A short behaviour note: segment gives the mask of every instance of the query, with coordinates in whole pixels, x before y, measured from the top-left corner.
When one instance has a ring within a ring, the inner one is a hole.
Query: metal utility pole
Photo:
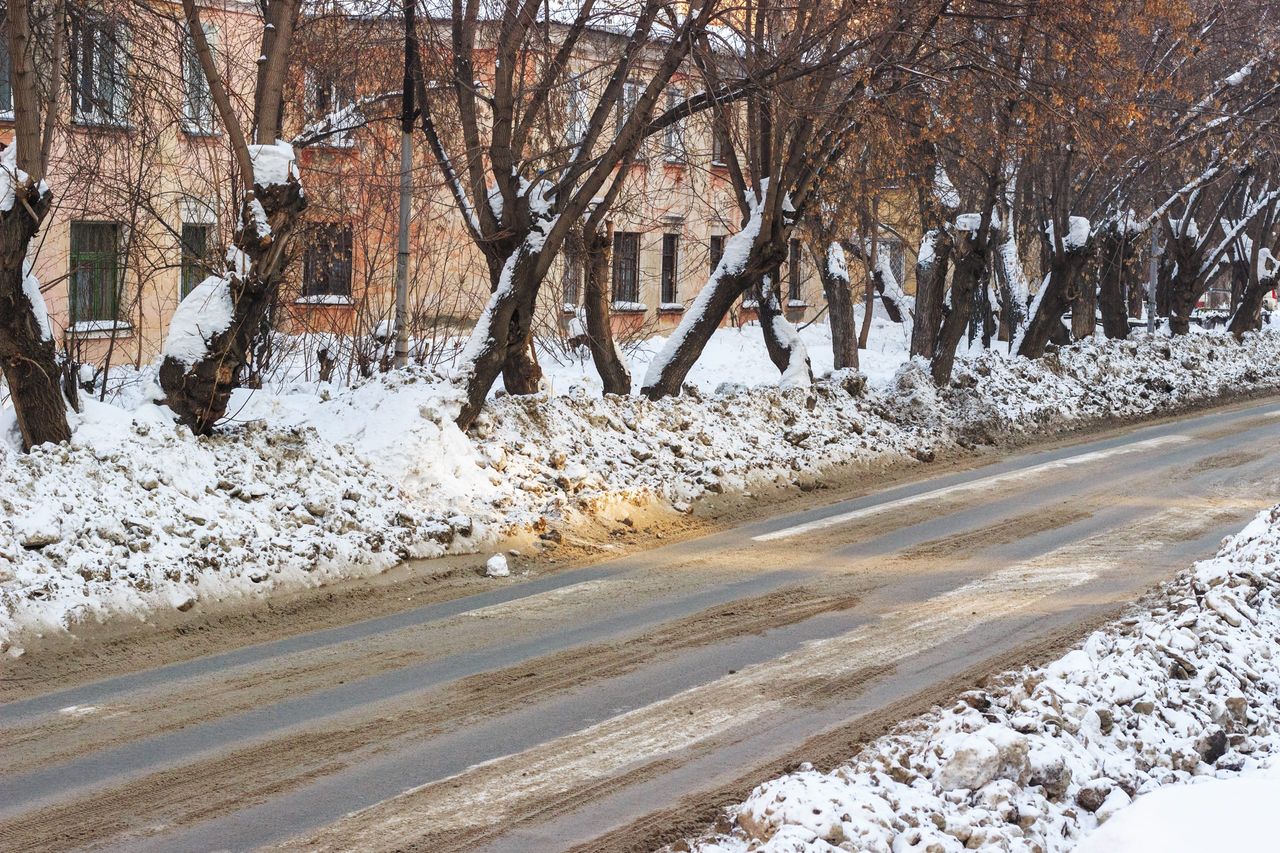
[[[413,157],[412,134],[416,111],[414,95],[417,52],[415,9],[416,0],[403,0],[404,26],[404,69],[402,89],[401,148],[399,186],[399,203],[398,246],[396,270],[396,297],[394,317],[395,349],[393,367],[403,368],[408,365],[409,348],[408,299],[409,233],[412,192],[411,180]]]
[[[1150,226],[1151,241],[1149,267],[1149,279],[1147,287],[1147,328],[1149,337],[1154,335],[1156,324],[1156,309],[1157,305],[1156,294],[1158,271],[1158,261],[1160,254],[1157,232],[1159,226],[1158,221]]]

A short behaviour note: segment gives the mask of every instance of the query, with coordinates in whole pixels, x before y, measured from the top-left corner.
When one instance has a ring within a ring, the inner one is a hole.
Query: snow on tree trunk
[[[1014,226],[1006,218],[996,239],[1000,245],[993,258],[993,266],[997,283],[997,303],[999,307],[999,340],[1011,342],[1025,321],[1025,314],[1029,288],[1019,255]]]
[[[1063,329],[1062,316],[1070,305],[1073,291],[1087,264],[1093,248],[1093,242],[1088,233],[1087,221],[1078,216],[1070,219],[1086,223],[1083,236],[1076,221],[1069,236],[1063,240],[1061,253],[1055,250],[1053,240],[1049,239],[1049,270],[1031,308],[1029,322],[1015,343],[1013,349],[1018,355],[1029,358],[1038,358],[1043,355],[1050,341]]]
[[[832,340],[834,370],[859,367],[857,343],[854,328],[855,321],[853,307],[852,287],[845,252],[839,243],[833,241],[826,246],[822,262],[818,265],[820,278],[827,299]]]
[[[74,384],[63,382],[63,373],[43,298],[26,261],[27,251],[52,203],[52,195],[43,182],[34,181],[16,166],[16,145],[11,144],[0,156],[0,366],[7,382],[24,451],[42,443],[67,441],[71,435],[67,409],[76,405]]]
[[[873,275],[874,290],[879,294],[887,316],[891,322],[900,324],[907,320],[906,297],[901,285],[893,271],[889,254],[883,250],[882,244],[877,250]]]
[[[986,231],[981,224],[982,217],[976,213],[957,218],[954,245],[954,257],[951,289],[950,308],[939,331],[931,364],[931,373],[935,383],[941,386],[949,382],[959,341],[963,338],[972,312],[975,291],[985,277],[987,269],[987,247],[981,244]]]
[[[1276,288],[1280,274],[1280,262],[1275,259],[1269,250],[1260,247],[1255,267],[1248,271],[1248,279],[1243,289],[1239,300],[1228,323],[1228,330],[1237,340],[1241,340],[1246,332],[1259,330],[1261,326],[1261,309],[1267,294]]]
[[[938,333],[942,323],[943,306],[948,269],[953,249],[952,239],[944,227],[927,231],[922,240],[916,268],[917,276],[916,313],[911,342],[911,355],[932,358],[936,350]]]
[[[181,303],[172,320],[162,355],[159,377],[166,401],[181,422],[198,434],[208,434],[225,416],[232,392],[241,384],[243,374],[284,270],[288,240],[306,204],[292,147],[279,140],[273,145],[249,145],[255,184],[242,203],[239,222],[227,259],[230,268],[225,275],[208,278]]]
[[[782,374],[779,385],[784,388],[811,386],[813,378],[810,360],[805,347],[794,325],[787,320],[781,304],[780,289],[780,266],[776,266],[756,283],[756,290],[760,323],[767,350],[771,360]]]
[[[762,234],[762,214],[757,206],[742,230],[727,240],[723,257],[707,283],[699,292],[690,308],[682,317],[680,324],[648,367],[641,391],[652,400],[679,393],[687,375],[723,318],[737,299],[767,271],[777,267],[786,259],[786,246]]]
[[[604,393],[623,395],[630,393],[632,379],[624,358],[618,348],[612,332],[609,307],[609,273],[611,249],[611,238],[607,231],[584,229],[583,239],[585,309],[588,346],[601,379]]]

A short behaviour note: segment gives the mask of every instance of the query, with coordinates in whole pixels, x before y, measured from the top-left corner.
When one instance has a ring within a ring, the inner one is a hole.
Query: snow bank
[[[870,851],[991,849],[1013,851],[1066,851],[1103,825],[1079,850],[1262,850],[1273,845],[1280,783],[1256,779],[1247,783],[1212,781],[1260,771],[1275,762],[1280,748],[1280,654],[1280,506],[1263,513],[1211,558],[1165,586],[1127,619],[1091,635],[1080,647],[1047,666],[1008,674],[989,689],[964,694],[953,707],[934,711],[871,743],[848,763],[826,774],[807,767],[759,786],[731,815],[732,831],[694,844],[697,851]]]
[[[0,644],[21,644],[23,635],[74,629],[79,622],[148,614],[205,600],[260,596],[379,571],[407,557],[481,551],[510,531],[567,524],[633,503],[658,502],[681,508],[709,494],[749,491],[764,485],[814,483],[830,467],[848,463],[913,462],[949,448],[1059,431],[1109,418],[1141,417],[1221,395],[1280,386],[1280,334],[1249,335],[1241,346],[1225,335],[1085,344],[1032,363],[992,352],[959,359],[953,386],[938,390],[922,364],[881,365],[878,383],[850,370],[836,373],[808,388],[744,387],[762,375],[727,348],[712,371],[683,396],[654,401],[638,396],[602,397],[583,384],[563,382],[569,394],[494,398],[466,436],[453,423],[462,396],[445,377],[423,370],[387,373],[348,388],[312,383],[235,395],[230,408],[238,420],[220,436],[196,438],[156,405],[150,373],[114,405],[87,402],[70,445],[19,454],[10,417],[0,445]]]

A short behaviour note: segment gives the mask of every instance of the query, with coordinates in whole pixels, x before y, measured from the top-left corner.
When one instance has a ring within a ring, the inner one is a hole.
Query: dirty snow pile
[[[42,445],[24,455],[0,441],[0,648],[17,654],[19,634],[60,631],[84,621],[189,609],[198,598],[221,600],[260,595],[270,590],[313,586],[342,577],[380,572],[408,557],[440,556],[471,533],[471,521],[449,510],[447,501],[436,501],[437,513],[408,499],[392,481],[372,469],[351,446],[325,442],[312,430],[270,429],[260,423],[247,425],[227,435],[198,440],[159,406],[147,404],[128,410],[85,399],[69,445]]]
[[[1152,594],[1133,614],[1090,636],[1080,647],[1047,666],[1008,674],[987,689],[964,694],[954,707],[936,710],[869,744],[848,763],[824,774],[808,766],[755,788],[746,802],[732,810],[722,832],[692,845],[700,853],[857,850],[862,851],[1068,851],[1094,832],[1081,850],[1271,850],[1278,830],[1280,718],[1280,506],[1263,513],[1211,558]],[[1198,814],[1215,843],[1197,848],[1190,833],[1170,847],[1151,844],[1178,825],[1171,815],[1174,806],[1186,825]],[[1267,809],[1215,811],[1226,797],[1254,803],[1270,794]],[[1145,834],[1145,845],[1126,846]]]
[[[231,405],[236,420],[213,438],[196,438],[155,403],[154,367],[146,370],[110,404],[86,400],[70,445],[19,454],[11,409],[0,409],[0,651],[22,645],[24,635],[74,630],[81,623],[150,615],[222,600],[266,596],[384,570],[405,558],[487,550],[505,535],[629,515],[634,505],[654,503],[683,511],[710,494],[749,492],[772,485],[816,489],[829,469],[840,464],[920,464],[947,450],[1171,410],[1187,403],[1280,386],[1280,335],[1264,332],[1239,345],[1224,335],[1085,344],[1032,363],[991,352],[959,359],[953,386],[937,390],[920,364],[906,363],[880,388],[855,371],[838,372],[807,388],[747,387],[760,373],[724,369],[719,386],[655,402],[638,396],[602,397],[583,385],[563,388],[566,393],[492,399],[468,435],[452,422],[462,396],[443,374],[424,368],[381,374],[349,386],[292,380],[263,390],[238,392]]]

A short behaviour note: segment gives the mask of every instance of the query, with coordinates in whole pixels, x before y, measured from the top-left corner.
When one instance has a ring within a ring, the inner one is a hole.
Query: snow
[[[354,304],[351,296],[340,294],[316,294],[318,295],[300,296],[293,301],[298,304],[303,304],[337,306],[349,306]]]
[[[295,152],[292,145],[282,140],[278,140],[273,144],[248,145],[251,162],[253,166],[255,184],[264,187],[286,184],[292,178],[297,180],[298,176]]]
[[[195,364],[207,353],[209,340],[230,328],[234,307],[230,290],[230,279],[225,276],[209,276],[192,290],[180,303],[172,316],[163,351],[163,357],[172,358],[188,366]]]
[[[486,561],[486,576],[496,578],[504,578],[510,576],[510,571],[507,559],[504,554],[495,554]]]
[[[590,360],[541,361],[561,395],[506,396],[490,400],[467,435],[453,423],[463,397],[443,367],[390,372],[346,386],[295,378],[236,393],[230,404],[236,420],[213,437],[196,437],[156,403],[155,367],[115,373],[109,404],[85,397],[70,443],[21,453],[9,408],[0,417],[0,652],[35,635],[65,632],[102,620],[145,620],[161,613],[271,596],[384,571],[408,558],[494,552],[506,537],[628,513],[633,506],[686,507],[701,498],[817,479],[829,465],[913,463],[927,451],[1008,442],[1110,419],[1160,415],[1196,402],[1279,386],[1280,334],[1250,334],[1239,346],[1227,335],[1212,333],[1119,342],[1086,342],[1036,362],[962,348],[951,386],[937,389],[923,364],[907,361],[902,328],[876,315],[860,372],[831,372],[830,329],[818,323],[798,332],[820,378],[809,388],[780,389],[757,326],[717,330],[681,396],[655,401],[636,396],[602,396]],[[1212,611],[1249,623],[1250,605],[1225,594],[1206,598]],[[628,355],[640,373],[667,342],[657,337]],[[208,333],[198,324],[188,336],[193,347]],[[1138,672],[1126,680],[1144,686],[1151,680]],[[1134,692],[1117,680],[1116,697]]]
[[[1212,850],[1240,852],[1272,850],[1280,837],[1280,779],[1246,778],[1215,780],[1165,787],[1139,798],[1132,806],[1120,810],[1097,831],[1076,848],[1077,853],[1200,853]]]
[[[981,226],[982,216],[980,213],[967,213],[956,216],[954,224],[954,230],[974,233],[978,232]]]
[[[615,300],[611,304],[612,310],[622,312],[642,312],[647,311],[647,305],[644,303],[631,301]]]
[[[40,288],[40,284],[32,269],[32,265],[30,259],[24,259],[23,268],[23,291],[28,299],[39,330],[44,340],[53,340],[53,333],[49,321],[47,307]]]
[[[17,168],[16,157],[16,143],[10,143],[0,153],[0,211],[8,211],[12,209],[16,199],[15,187],[28,179],[27,174]]]
[[[1068,216],[1068,231],[1064,239],[1064,249],[1070,251],[1085,248],[1089,243],[1091,232],[1091,222],[1088,218],[1079,216]],[[1046,223],[1046,232],[1051,243],[1055,240],[1055,222],[1051,220]]]
[[[871,851],[988,849],[1014,851],[1245,851],[1274,849],[1280,796],[1280,705],[1280,655],[1274,654],[1280,629],[1280,505],[1264,512],[1217,553],[1150,594],[1119,621],[1092,633],[1079,647],[1046,666],[1006,673],[944,707],[906,722],[827,774],[806,766],[758,786],[745,801],[729,810],[727,826],[692,844],[698,853],[772,853],[850,849]]]

